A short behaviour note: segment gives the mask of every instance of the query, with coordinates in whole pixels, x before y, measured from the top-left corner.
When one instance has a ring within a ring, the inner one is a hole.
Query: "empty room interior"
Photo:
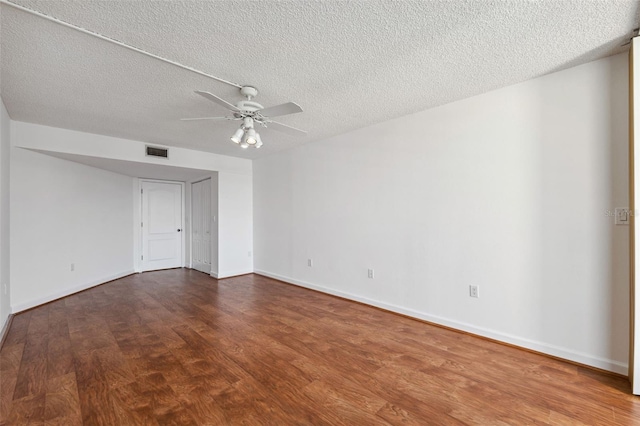
[[[635,129],[640,128],[640,1],[500,1],[206,1],[0,0],[0,424],[121,425],[329,424],[504,425],[537,424],[640,425],[640,329],[640,292],[635,286],[640,255],[636,200],[640,200],[640,148],[635,145]]]

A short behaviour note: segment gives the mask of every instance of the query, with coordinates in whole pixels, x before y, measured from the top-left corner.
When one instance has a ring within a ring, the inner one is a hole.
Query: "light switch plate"
[[[630,213],[628,208],[615,208],[615,225],[629,225],[630,219]]]

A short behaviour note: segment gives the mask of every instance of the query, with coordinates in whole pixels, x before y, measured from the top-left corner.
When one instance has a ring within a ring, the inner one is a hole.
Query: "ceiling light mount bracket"
[[[249,100],[256,97],[258,93],[258,91],[255,87],[249,86],[244,86],[240,88],[240,93],[244,96]]]

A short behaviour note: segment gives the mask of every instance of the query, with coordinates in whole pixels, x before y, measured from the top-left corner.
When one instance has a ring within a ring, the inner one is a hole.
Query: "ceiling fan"
[[[243,121],[240,127],[230,139],[235,143],[246,149],[250,146],[260,148],[263,144],[259,135],[254,128],[256,124],[292,135],[306,135],[307,132],[272,120],[271,117],[280,116],[302,112],[302,108],[294,102],[290,102],[270,107],[265,108],[260,104],[252,100],[258,93],[256,88],[249,86],[244,86],[240,88],[240,93],[247,99],[240,101],[235,105],[209,92],[201,91],[194,91],[199,95],[224,107],[231,111],[232,115],[221,117],[211,117],[189,118],[180,119],[184,121],[207,120],[230,120]]]

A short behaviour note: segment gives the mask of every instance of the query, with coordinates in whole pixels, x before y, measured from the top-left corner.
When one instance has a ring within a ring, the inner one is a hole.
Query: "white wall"
[[[621,373],[627,369],[628,327],[628,227],[615,227],[605,212],[627,205],[628,74],[626,53],[311,144],[253,161],[255,272],[580,362]],[[480,285],[480,299],[469,298],[468,285]],[[367,268],[375,269],[375,279],[367,279]],[[307,267],[307,258],[313,259],[313,267]]]
[[[253,272],[252,256],[247,255],[253,250],[252,209],[252,164],[250,160],[179,148],[171,147],[169,159],[158,159],[144,155],[145,143],[141,142],[22,122],[13,122],[12,127],[14,135],[13,142],[16,146],[46,152],[80,155],[102,159],[110,159],[123,161],[202,170],[211,170],[212,182],[212,212],[217,212],[217,229],[212,229],[220,234],[217,242],[212,234],[212,276],[217,277],[225,277]],[[132,232],[134,236],[132,258],[135,271],[140,271],[140,242],[138,237],[140,218],[140,206],[138,181],[134,180],[130,189],[134,201],[133,210]],[[190,265],[189,243],[186,235],[185,265]],[[224,178],[218,179],[218,173],[226,173]],[[187,220],[189,216],[187,204],[185,211]],[[224,201],[218,202],[218,196],[224,197]],[[154,178],[148,175],[140,177]]]
[[[68,294],[126,275],[133,272],[133,205],[132,178],[95,168],[52,157],[16,147],[11,148],[11,302],[13,312],[20,311]],[[72,262],[75,266],[75,271],[69,270]],[[12,140],[16,141],[16,134],[12,133]]]
[[[4,327],[11,312],[10,267],[10,246],[9,242],[10,230],[10,147],[10,119],[1,98],[0,99],[0,332]]]
[[[118,138],[22,122],[13,122],[15,137],[13,143],[17,146],[33,149],[93,157],[167,166],[217,171],[251,175],[251,160],[174,147],[170,147],[169,159],[149,157],[145,155],[145,142]],[[154,176],[140,176],[149,178]]]
[[[218,172],[218,262],[217,277],[221,278],[253,272],[253,224],[252,175]]]

